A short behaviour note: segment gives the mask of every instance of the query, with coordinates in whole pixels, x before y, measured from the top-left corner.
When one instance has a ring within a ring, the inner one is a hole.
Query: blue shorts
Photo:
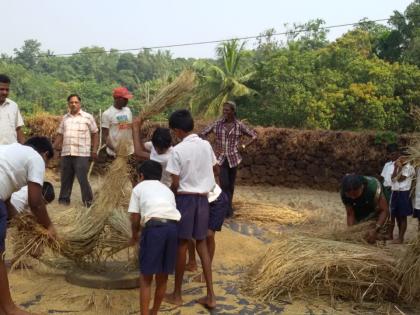
[[[208,201],[207,196],[189,194],[181,195],[176,195],[176,202],[177,208],[181,214],[181,218],[178,225],[178,237],[181,239],[188,240],[193,239],[198,240],[202,240],[206,239],[209,222],[209,205]]]
[[[413,209],[412,202],[410,196],[410,191],[392,191],[390,204],[391,214],[392,215],[396,217],[400,217],[409,216],[413,214]]]
[[[173,274],[175,267],[178,242],[177,228],[177,224],[170,223],[164,225],[144,228],[141,233],[139,257],[140,267],[140,272],[145,275],[162,274]]]
[[[7,229],[7,225],[8,213],[6,204],[1,200],[0,201],[0,253],[3,253],[5,250],[6,233]]]
[[[208,229],[214,231],[221,231],[222,226],[224,222],[224,220],[229,209],[229,200],[227,195],[225,192],[221,192],[221,193],[216,200],[210,203],[209,204],[209,222]]]

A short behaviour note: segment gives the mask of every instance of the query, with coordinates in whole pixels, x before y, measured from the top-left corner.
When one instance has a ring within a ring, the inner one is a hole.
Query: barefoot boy
[[[177,208],[181,213],[181,218],[178,230],[179,241],[175,277],[175,285],[173,293],[166,296],[166,301],[173,304],[183,305],[181,290],[186,261],[186,255],[189,240],[196,239],[196,248],[202,264],[207,288],[207,295],[197,301],[208,308],[213,308],[217,305],[213,288],[211,262],[206,240],[209,221],[209,207],[207,196],[215,184],[213,169],[217,162],[215,155],[209,142],[200,138],[192,132],[194,125],[193,118],[188,110],[177,110],[169,117],[169,126],[178,138],[182,140],[179,144],[174,147],[167,166],[167,171],[172,174],[172,189],[176,195]]]
[[[160,306],[165,294],[168,275],[174,272],[177,247],[177,224],[181,216],[179,212],[176,208],[175,198],[173,192],[166,186],[160,182],[162,171],[161,165],[155,161],[149,160],[144,162],[137,167],[137,172],[139,176],[139,183],[133,189],[128,210],[131,214],[132,232],[131,245],[138,244],[140,225],[144,226],[141,234],[139,260],[140,264],[140,309],[142,315],[157,314]],[[151,284],[155,274],[156,286],[153,307],[149,312],[149,307],[151,292]]]

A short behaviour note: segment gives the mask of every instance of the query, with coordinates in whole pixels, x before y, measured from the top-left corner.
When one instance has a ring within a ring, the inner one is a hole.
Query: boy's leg
[[[141,315],[148,315],[149,313],[149,306],[151,295],[151,284],[153,279],[153,275],[148,275],[140,274],[140,311]]]
[[[208,230],[207,239],[206,237],[207,246],[209,253],[211,262],[212,262],[214,257],[216,245],[215,242],[215,231],[211,230]]]
[[[394,214],[393,216],[391,213],[391,215],[388,228],[388,238],[389,240],[393,240],[393,233],[394,231],[396,218]]]
[[[188,248],[188,240],[184,239],[179,239],[179,243],[177,251],[177,255],[175,271],[175,282],[174,289],[173,293],[166,295],[164,300],[170,304],[174,304],[179,306],[183,304],[181,291],[186,262],[186,255]]]
[[[206,239],[202,240],[196,240],[196,246],[202,265],[207,288],[207,296],[202,298],[198,300],[198,302],[208,308],[214,308],[216,305],[216,300],[213,288],[212,275],[212,269],[210,256],[209,251],[207,247],[207,240]]]
[[[406,216],[402,216],[400,217],[399,218],[400,221],[399,226],[399,240],[401,244],[404,242],[404,238],[407,228],[407,218]]]
[[[197,271],[197,267],[195,251],[195,244],[193,240],[189,240],[188,245],[188,261],[186,265],[185,270],[190,271],[192,272]]]
[[[156,280],[156,287],[155,291],[153,307],[151,311],[151,315],[159,314],[158,313],[159,309],[165,295],[168,277],[168,274],[162,274],[156,274],[155,278]]]

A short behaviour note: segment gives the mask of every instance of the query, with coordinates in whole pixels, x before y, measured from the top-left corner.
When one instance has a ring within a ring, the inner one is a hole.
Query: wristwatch
[[[246,145],[244,144],[242,144],[242,149],[245,149],[246,147]]]

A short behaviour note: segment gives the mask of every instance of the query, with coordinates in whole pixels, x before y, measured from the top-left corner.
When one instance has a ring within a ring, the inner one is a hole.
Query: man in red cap
[[[113,91],[114,104],[105,111],[102,116],[102,128],[103,140],[106,145],[106,152],[111,158],[115,157],[119,146],[123,143],[128,143],[128,154],[132,155],[134,152],[132,133],[132,113],[129,107],[127,107],[128,102],[133,96],[126,87],[116,87]],[[132,160],[131,156],[129,160]]]

